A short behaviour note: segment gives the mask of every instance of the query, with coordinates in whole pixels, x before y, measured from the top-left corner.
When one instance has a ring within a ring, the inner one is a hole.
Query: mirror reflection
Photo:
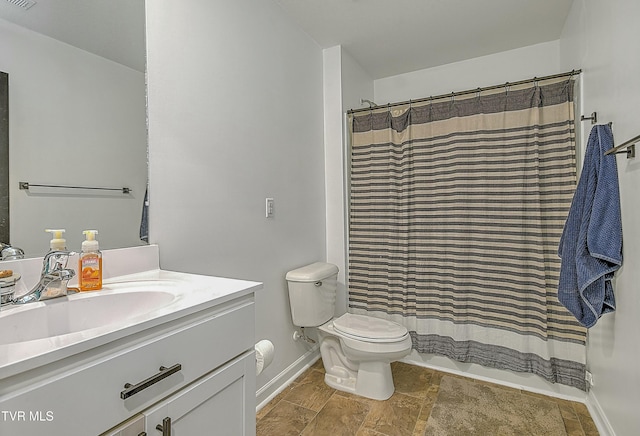
[[[0,232],[6,240],[0,242],[22,248],[27,257],[43,256],[49,248],[49,234],[45,233],[46,228],[66,228],[67,249],[79,251],[85,229],[99,230],[101,250],[145,244],[140,239],[140,227],[147,180],[146,104],[144,62],[144,0],[39,0],[19,2],[0,4],[0,70],[8,76],[8,122],[2,126],[0,137],[8,135],[8,158],[2,155],[0,183],[8,195],[9,208],[0,208]],[[19,189],[19,182],[29,182],[29,189]],[[114,190],[99,190],[86,188],[114,188]],[[84,189],[68,189],[68,185]]]

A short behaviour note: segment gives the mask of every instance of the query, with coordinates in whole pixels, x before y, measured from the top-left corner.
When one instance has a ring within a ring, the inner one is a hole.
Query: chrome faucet
[[[21,296],[14,299],[13,304],[22,304],[60,297],[67,295],[68,291],[67,287],[68,281],[75,276],[75,270],[66,268],[70,256],[77,253],[70,251],[60,251],[57,250],[49,252],[45,255],[40,279],[33,289]]]
[[[24,259],[24,251],[18,247],[14,247],[9,244],[0,242],[0,260],[7,260]]]

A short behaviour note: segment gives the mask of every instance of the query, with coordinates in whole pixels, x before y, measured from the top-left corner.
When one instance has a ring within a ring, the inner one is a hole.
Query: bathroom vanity
[[[211,434],[255,435],[254,293],[262,287],[260,283],[151,269],[105,279],[103,291],[78,294],[0,311],[0,435],[124,435]],[[36,329],[24,325],[31,320],[37,324]],[[21,313],[34,310],[35,315]]]

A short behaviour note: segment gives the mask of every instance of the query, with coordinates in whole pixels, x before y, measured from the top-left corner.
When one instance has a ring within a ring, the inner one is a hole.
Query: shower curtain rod
[[[362,112],[368,112],[373,110],[380,109],[426,102],[446,98],[453,98],[458,96],[476,93],[503,88],[511,86],[516,86],[535,82],[548,80],[565,77],[569,77],[580,74],[583,70],[579,69],[563,73],[541,77],[536,77],[515,82],[507,82],[504,84],[485,87],[456,92],[412,100],[393,103],[389,103],[386,105],[377,105],[369,108],[351,109],[346,112],[350,114]]]

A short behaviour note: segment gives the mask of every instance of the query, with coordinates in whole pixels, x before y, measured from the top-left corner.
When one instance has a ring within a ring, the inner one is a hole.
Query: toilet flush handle
[[[322,281],[317,281],[316,283],[315,281],[315,286],[318,287],[322,286]]]

